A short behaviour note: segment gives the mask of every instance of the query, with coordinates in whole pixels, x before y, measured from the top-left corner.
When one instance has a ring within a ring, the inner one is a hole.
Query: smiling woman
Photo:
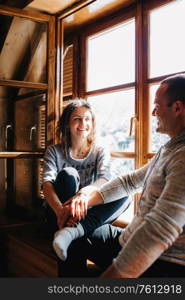
[[[48,148],[45,155],[44,164],[43,190],[47,203],[47,218],[51,226],[52,231],[60,230],[56,232],[53,244],[55,250],[60,259],[65,260],[67,256],[67,249],[72,240],[76,239],[86,234],[92,233],[96,228],[106,223],[114,221],[128,206],[127,197],[118,200],[113,204],[99,205],[89,209],[86,218],[80,214],[82,207],[87,211],[87,196],[108,180],[110,179],[109,171],[109,154],[104,148],[95,144],[95,117],[90,105],[87,101],[80,99],[76,99],[65,108],[59,121],[59,127],[62,134],[61,144],[53,145]],[[72,213],[69,205],[64,202],[72,198],[79,203],[79,215],[75,219],[71,217]]]

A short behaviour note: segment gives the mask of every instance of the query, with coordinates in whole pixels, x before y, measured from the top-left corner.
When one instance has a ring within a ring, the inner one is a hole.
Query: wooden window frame
[[[144,147],[143,156],[143,160],[144,164],[148,162],[155,154],[154,152],[149,151],[149,141],[151,137],[150,111],[149,109],[150,105],[150,101],[149,88],[151,84],[158,84],[164,79],[169,76],[172,76],[181,72],[172,73],[159,76],[151,78],[149,78],[149,72],[148,74],[149,68],[149,14],[151,10],[162,7],[163,6],[171,3],[175,1],[176,0],[153,0],[146,2],[143,6],[142,12],[143,16],[143,51],[145,51],[144,59],[143,64],[144,62],[143,86],[143,94],[147,104],[146,106],[144,122],[145,133],[143,133],[146,137],[147,139]]]

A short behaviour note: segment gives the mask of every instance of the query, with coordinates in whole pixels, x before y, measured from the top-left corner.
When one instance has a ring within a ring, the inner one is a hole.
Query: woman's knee
[[[80,178],[78,172],[75,168],[69,167],[65,167],[67,168],[63,168],[58,174],[54,184],[55,189],[59,198],[62,202],[64,202],[77,193],[79,189],[80,183]]]
[[[69,177],[73,177],[78,179],[79,181],[79,176],[78,172],[75,168],[71,167],[66,167],[64,168],[60,171],[59,172],[57,176],[57,178],[60,177],[68,178]]]

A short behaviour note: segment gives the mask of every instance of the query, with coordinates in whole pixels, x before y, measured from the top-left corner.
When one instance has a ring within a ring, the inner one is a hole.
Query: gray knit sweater
[[[132,193],[136,192],[138,188],[143,187],[140,201],[138,211],[132,222],[126,228],[121,234],[119,239],[122,249],[116,259],[113,260],[113,264],[119,273],[126,277],[139,277],[156,259],[160,258],[164,260],[174,262],[185,266],[185,173],[185,131],[182,134],[172,139],[164,146],[160,150],[154,158],[145,166],[126,176],[122,176],[104,184],[100,191],[104,199],[105,203],[110,202]]]
[[[94,146],[87,156],[83,159],[76,159],[71,156],[70,152],[66,159],[61,152],[61,144],[55,144],[57,145],[52,145],[47,148],[44,158],[44,160],[43,183],[48,181],[53,182],[55,181],[57,175],[63,168],[68,167],[74,167],[78,171],[80,178],[80,188],[81,188],[93,183],[96,180],[100,178],[104,178],[108,180],[110,179],[109,168],[109,162],[110,156],[108,152],[104,148],[100,146]]]

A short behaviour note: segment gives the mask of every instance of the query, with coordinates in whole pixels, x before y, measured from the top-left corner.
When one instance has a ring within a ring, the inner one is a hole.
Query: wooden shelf
[[[37,158],[43,157],[44,153],[45,152],[0,152],[0,158],[25,158],[30,157],[28,158],[33,157],[33,158],[36,157],[36,158],[39,157]]]
[[[21,88],[22,87],[28,88],[43,89],[47,90],[48,88],[48,84],[44,83],[30,82],[14,80],[6,80],[0,79],[0,85],[2,86],[19,87]]]

